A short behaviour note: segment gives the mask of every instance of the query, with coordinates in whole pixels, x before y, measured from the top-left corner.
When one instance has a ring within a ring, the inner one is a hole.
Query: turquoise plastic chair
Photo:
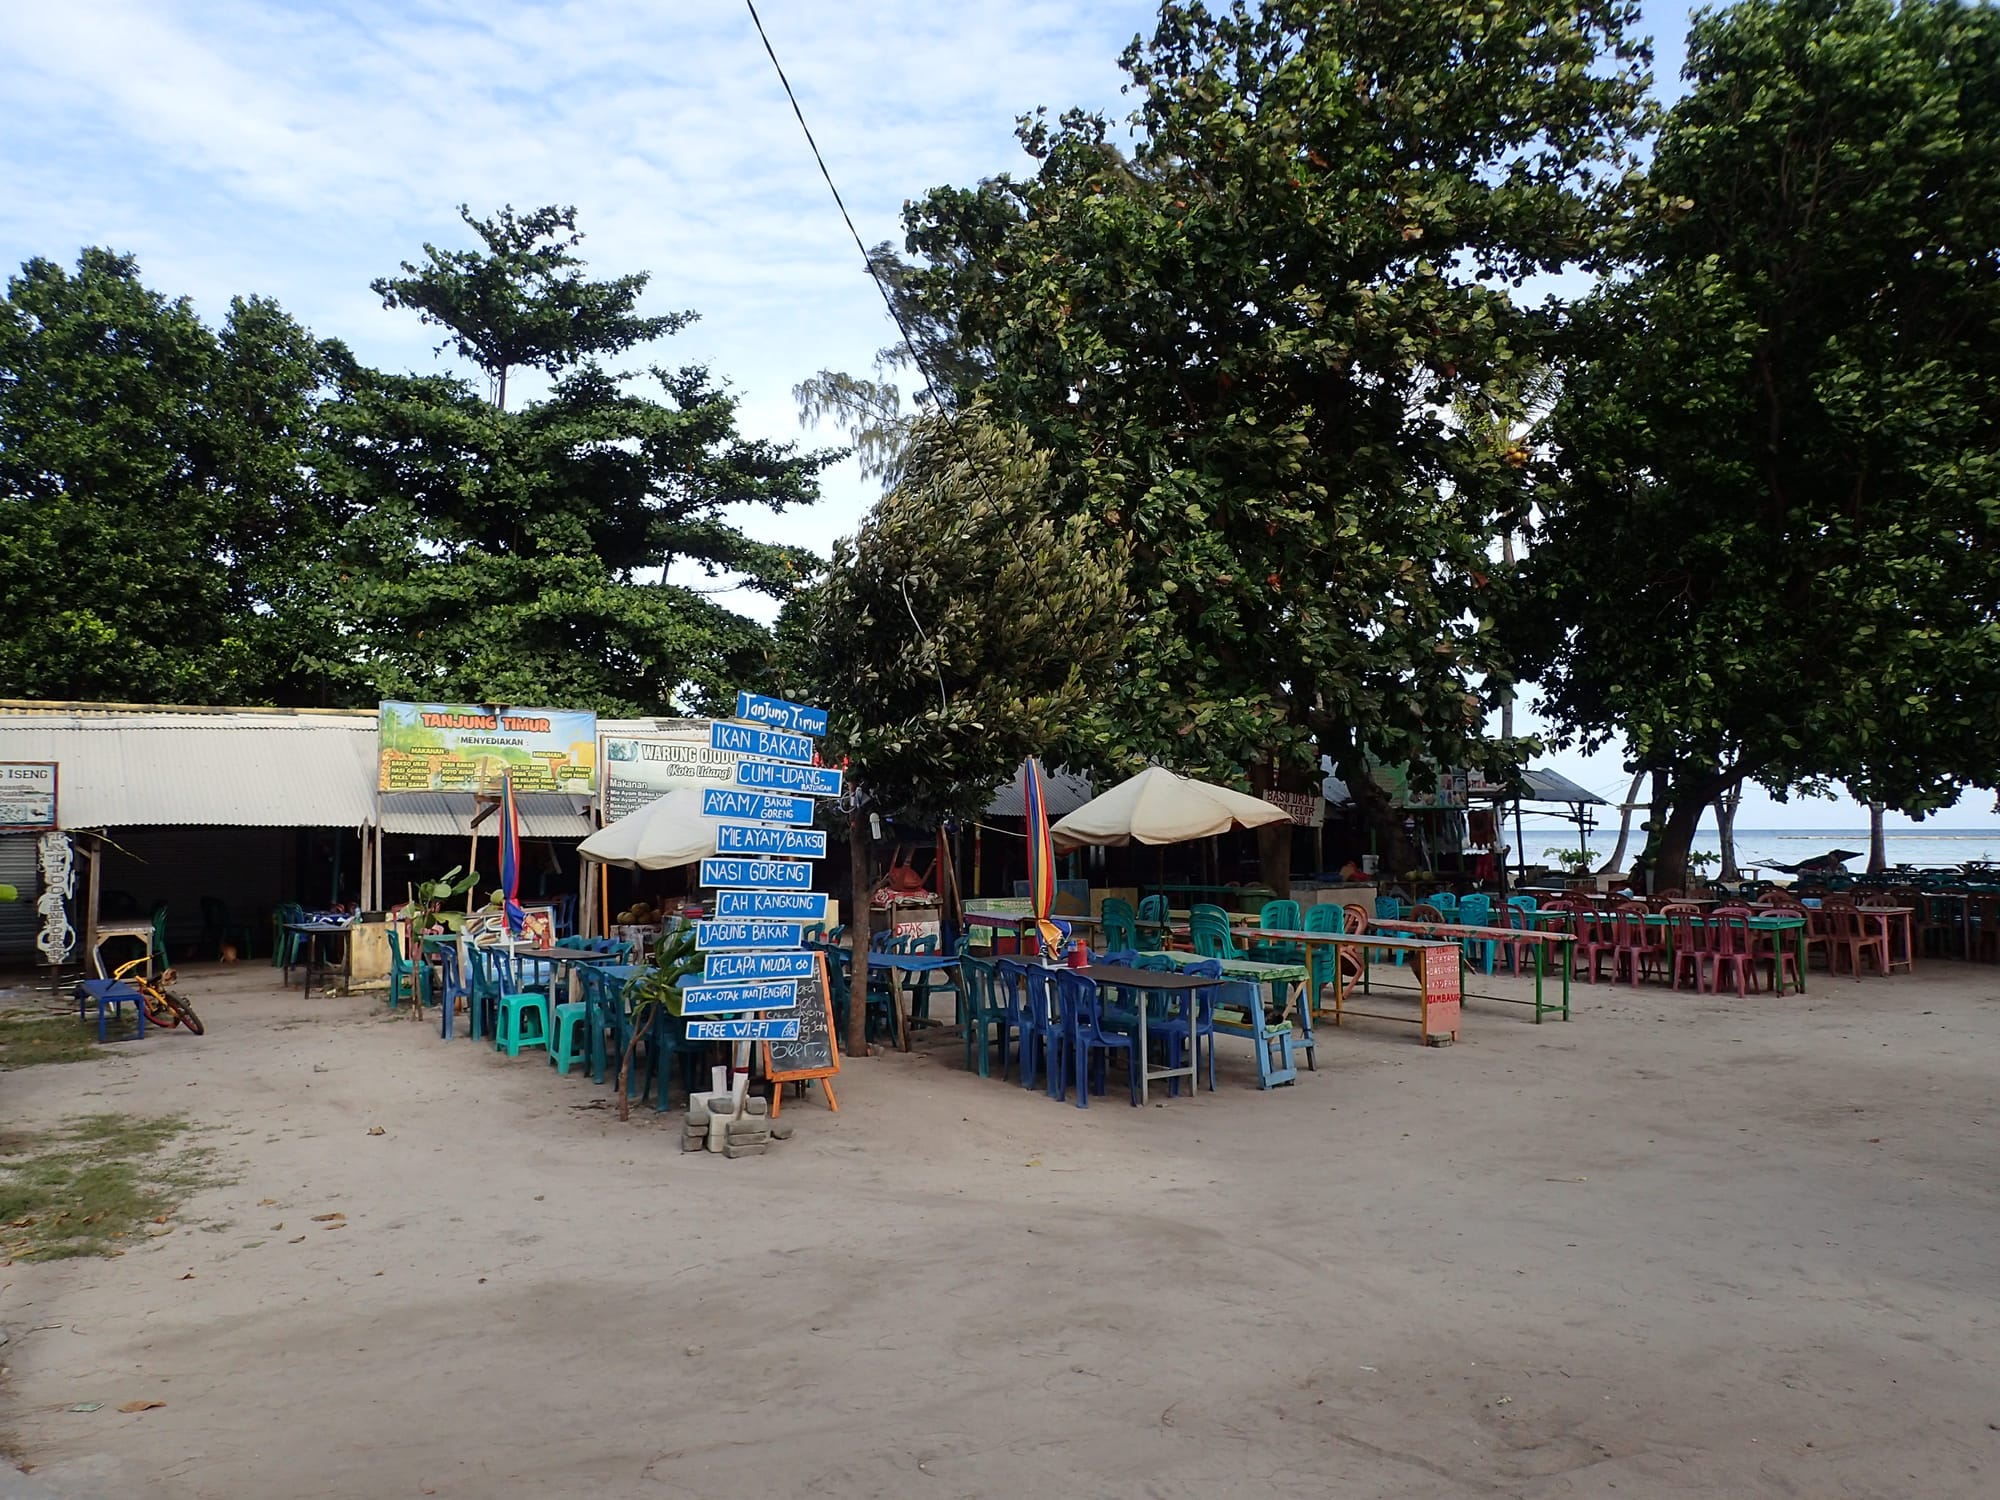
[[[1408,917],[1409,908],[1404,901],[1392,896],[1377,896],[1375,903],[1375,915],[1378,920],[1397,920]],[[1395,965],[1402,966],[1407,963],[1409,955],[1407,950],[1399,949],[1374,950],[1377,961],[1386,958]]]
[[[1447,921],[1456,920],[1459,898],[1455,893],[1448,891],[1438,891],[1423,898],[1422,904],[1428,904],[1437,909]]]
[[[1116,897],[1105,899],[1101,907],[1099,933],[1102,946],[1108,951],[1135,950],[1139,948],[1137,915],[1130,903]]]
[[[1493,926],[1490,898],[1483,894],[1471,894],[1460,898],[1457,904],[1456,921],[1467,926]],[[1494,938],[1468,937],[1463,944],[1466,959],[1482,963],[1483,972],[1493,974],[1498,944]]]
[[[1303,919],[1299,902],[1291,899],[1275,899],[1264,903],[1260,911],[1259,926],[1265,930],[1302,930]],[[1270,962],[1293,963],[1304,961],[1298,946],[1279,943],[1267,943],[1253,940],[1253,950],[1256,957]]]
[[[1166,945],[1166,932],[1171,920],[1167,897],[1163,893],[1142,898],[1138,909],[1139,941],[1138,946],[1141,951],[1161,951]]]
[[[1222,908],[1206,904],[1197,904],[1192,908],[1190,925],[1192,946],[1197,954],[1210,959],[1237,959],[1245,956],[1234,942],[1228,913]]]
[[[1340,955],[1338,949],[1313,944],[1309,950],[1311,975],[1308,1001],[1315,1006],[1326,985],[1336,983]],[[1304,930],[1309,932],[1338,934],[1345,932],[1345,913],[1342,905],[1331,903],[1317,903],[1304,909]]]
[[[967,1071],[976,1071],[981,1078],[991,1078],[990,1052],[996,1026],[1004,1075],[1008,1042],[1008,1008],[999,991],[999,983],[993,962],[962,954],[959,960],[962,980],[959,992],[959,1022],[963,1030]]]
[[[403,954],[400,935],[392,922],[387,929],[386,935],[391,957],[388,1005],[391,1010],[397,1009],[406,991],[410,1000],[421,1010],[425,1002],[427,985],[422,980],[422,966],[408,961]]]

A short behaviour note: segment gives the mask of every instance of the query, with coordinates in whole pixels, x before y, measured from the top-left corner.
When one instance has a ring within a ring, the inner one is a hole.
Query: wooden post
[[[866,1033],[870,907],[869,873],[870,855],[866,814],[858,803],[848,813],[851,893],[848,929],[850,940],[850,1002],[845,1050],[849,1057],[868,1056]]]
[[[88,851],[89,863],[83,914],[84,946],[82,956],[84,967],[94,977],[103,977],[96,966],[98,916],[100,895],[103,842],[101,836],[93,841]]]

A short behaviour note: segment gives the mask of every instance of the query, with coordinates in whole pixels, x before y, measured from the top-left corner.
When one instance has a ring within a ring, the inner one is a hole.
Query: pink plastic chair
[[[1631,985],[1637,987],[1643,977],[1656,968],[1664,974],[1666,959],[1666,944],[1646,920],[1647,910],[1645,903],[1635,901],[1621,904],[1611,917],[1612,941],[1610,955],[1612,962],[1612,982],[1616,982],[1621,973],[1627,976]]]
[[[1747,907],[1717,907],[1710,912],[1706,925],[1708,939],[1707,954],[1711,964],[1708,987],[1711,993],[1720,993],[1725,969],[1733,977],[1735,992],[1740,998],[1757,989],[1755,965],[1756,959],[1749,922],[1751,914]]]

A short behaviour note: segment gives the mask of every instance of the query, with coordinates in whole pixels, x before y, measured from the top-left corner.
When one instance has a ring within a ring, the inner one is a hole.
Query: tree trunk
[[[1878,875],[1886,871],[1885,806],[1880,802],[1871,802],[1869,806],[1870,820],[1870,847],[1867,874]]]
[[[1285,822],[1259,826],[1254,831],[1258,852],[1260,881],[1273,891],[1276,899],[1289,899],[1291,892],[1293,825],[1288,818]],[[1252,766],[1251,777],[1253,791],[1259,796],[1277,784],[1269,762]]]
[[[1686,889],[1689,881],[1688,856],[1701,816],[1721,794],[1741,783],[1710,773],[1682,781],[1671,789],[1665,823],[1659,830],[1652,890]]]
[[[1366,824],[1375,831],[1379,848],[1378,877],[1388,881],[1401,883],[1417,865],[1417,857],[1404,826],[1404,814],[1392,805],[1388,795],[1362,763],[1358,773],[1342,765],[1340,774]]]
[[[1739,783],[1719,796],[1714,804],[1717,821],[1720,850],[1720,865],[1718,878],[1726,882],[1734,882],[1740,879],[1740,870],[1737,863],[1734,841],[1734,823],[1741,801],[1742,787]]]
[[[1614,874],[1622,868],[1629,840],[1632,813],[1637,805],[1636,800],[1646,772],[1642,770],[1634,773],[1620,808],[1621,820],[1618,839],[1613,851],[1598,873],[1603,874]]]
[[[871,897],[869,832],[866,815],[858,803],[849,813],[850,898],[847,928],[851,942],[849,1011],[845,1053],[851,1057],[864,1057],[868,1052],[866,1037],[870,906]]]

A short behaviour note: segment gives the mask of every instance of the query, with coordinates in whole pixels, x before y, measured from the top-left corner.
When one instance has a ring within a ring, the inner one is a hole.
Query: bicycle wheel
[[[176,1021],[192,1034],[199,1036],[206,1034],[204,1025],[190,1004],[178,993],[162,990],[161,995],[166,1007],[173,1015]]]
[[[141,1010],[148,1024],[165,1029],[172,1029],[180,1024],[180,1017],[169,1004],[165,990],[150,978],[132,973],[137,969],[150,963],[150,958],[139,958],[120,966],[114,971],[113,978],[126,984],[137,993]]]

